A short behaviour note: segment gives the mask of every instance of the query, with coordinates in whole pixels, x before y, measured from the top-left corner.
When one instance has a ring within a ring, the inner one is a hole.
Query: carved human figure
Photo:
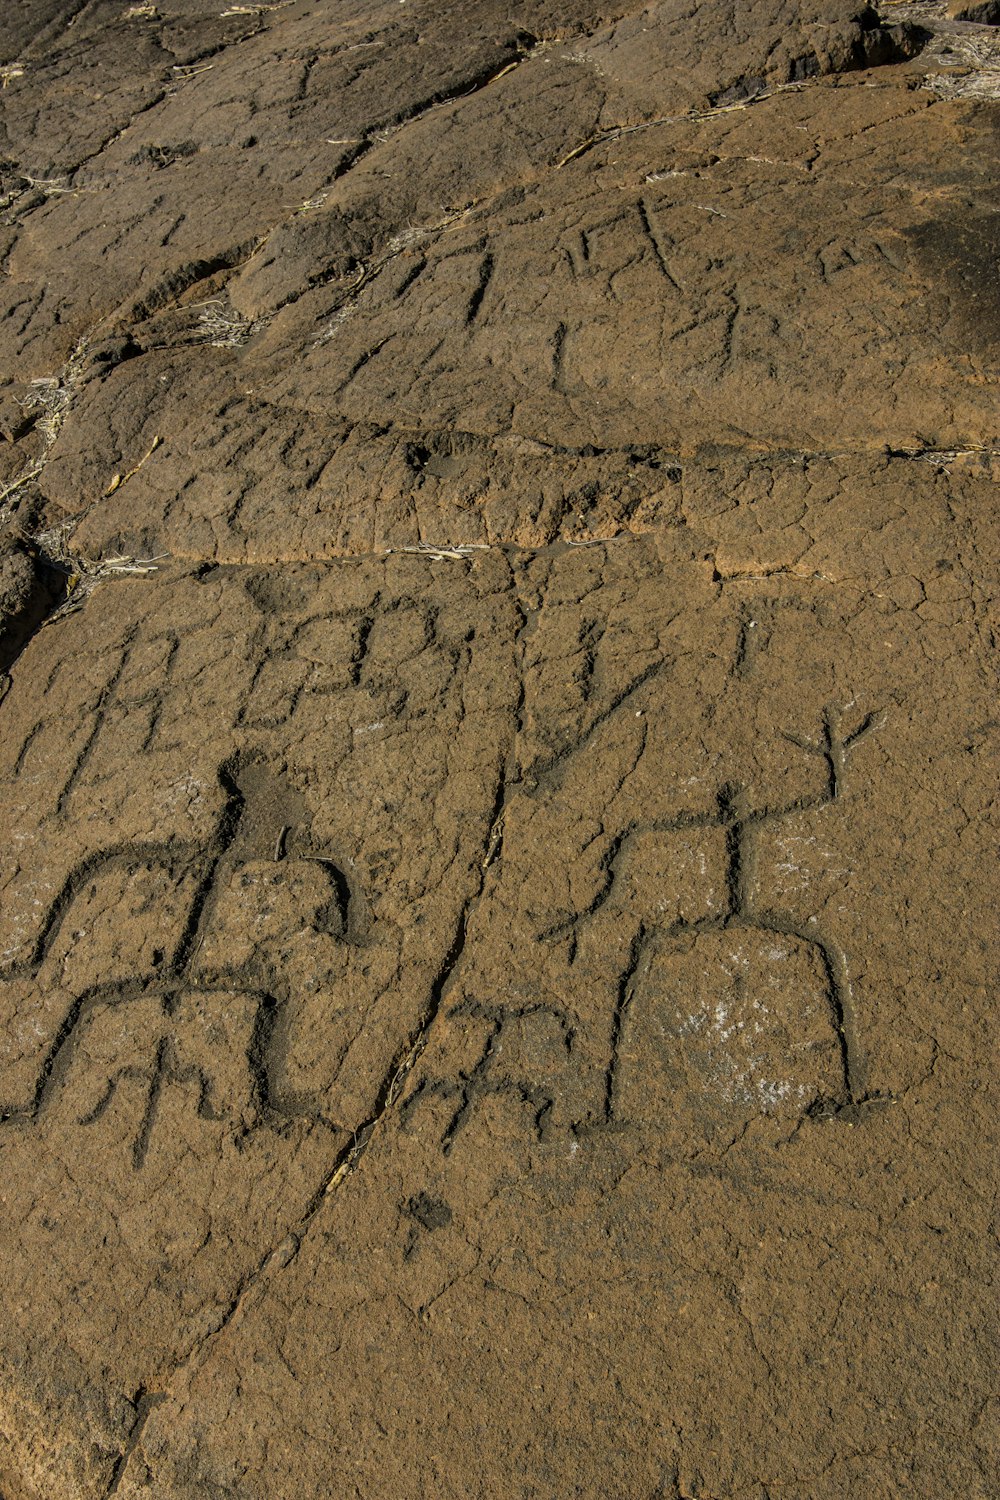
[[[29,959],[0,974],[0,999],[6,1022],[0,1062],[0,1106],[5,1120],[49,1118],[86,1127],[113,1115],[136,1168],[144,1163],[154,1122],[173,1095],[184,1096],[187,1117],[243,1133],[272,1118],[302,1112],[303,1101],[283,1093],[271,1067],[270,1044],[295,982],[327,960],[330,945],[344,942],[352,921],[350,886],[332,858],[296,852],[308,842],[300,836],[290,853],[288,827],[281,823],[281,797],[262,794],[263,763],[245,760],[222,768],[219,780],[227,796],[213,834],[204,847],[161,845],[124,846],[91,856],[72,871],[48,913]]]

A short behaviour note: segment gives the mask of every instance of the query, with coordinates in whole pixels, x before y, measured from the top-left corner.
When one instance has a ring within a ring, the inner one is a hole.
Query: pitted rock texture
[[[996,1493],[995,1119],[997,426],[996,105],[971,98],[986,30],[936,5],[778,4],[307,0],[248,5],[18,0],[0,29],[0,721],[0,1264],[0,1492],[5,1500],[402,1500],[580,1496],[590,1500],[832,1500]]]

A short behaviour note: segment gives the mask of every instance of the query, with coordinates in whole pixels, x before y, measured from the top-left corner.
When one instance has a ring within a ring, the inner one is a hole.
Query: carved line
[[[190,872],[198,876],[180,937],[168,964],[153,977],[105,982],[87,987],[73,1002],[58,1029],[39,1069],[31,1104],[26,1108],[8,1107],[0,1113],[0,1123],[19,1118],[36,1122],[69,1066],[85,1017],[101,1003],[125,1004],[143,997],[159,998],[165,1018],[174,1013],[179,992],[188,982],[190,965],[202,941],[218,898],[218,872],[238,833],[247,804],[239,783],[240,767],[250,758],[235,756],[218,768],[218,780],[227,797],[208,845],[156,843],[123,845],[87,856],[71,871],[51,904],[29,958],[0,972],[0,983],[21,979],[36,980],[54,947],[67,916],[81,891],[104,871],[119,869],[132,873],[161,867],[177,879]],[[241,973],[225,970],[212,975],[212,989],[237,991],[257,1005],[247,1057],[255,1098],[262,1120],[270,1116],[313,1115],[288,1099],[278,1099],[271,1086],[268,1056],[281,1003],[271,993],[247,986]],[[160,1039],[153,1072],[127,1065],[109,1078],[106,1093],[82,1123],[93,1123],[108,1107],[121,1077],[149,1077],[150,1089],[145,1116],[132,1150],[135,1167],[143,1164],[163,1082],[190,1082],[197,1072],[202,1088],[199,1113],[210,1095],[211,1083],[201,1069],[179,1068],[169,1037]],[[304,855],[325,866],[332,885],[331,905],[339,915],[348,942],[357,923],[354,895],[346,875],[331,858]]]

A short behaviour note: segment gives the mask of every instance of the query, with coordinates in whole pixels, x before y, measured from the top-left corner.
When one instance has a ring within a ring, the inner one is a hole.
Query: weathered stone
[[[841,0],[771,4],[341,0],[222,6],[43,1],[15,5],[0,41],[0,513],[20,528],[0,563],[0,1020],[1,1488],[7,1500],[179,1500],[555,1496],[831,1500],[857,1495],[992,1496],[994,1048],[997,459],[996,118],[934,70],[973,56],[987,34],[923,5],[882,13]]]
[[[1000,24],[1000,4],[995,0],[950,0],[947,11],[948,15],[956,19],[983,24],[995,25]]]

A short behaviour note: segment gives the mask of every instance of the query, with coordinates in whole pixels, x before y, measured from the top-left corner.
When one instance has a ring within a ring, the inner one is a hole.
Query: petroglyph
[[[713,1005],[712,987],[702,982],[714,970],[719,989],[714,998],[714,1027],[719,1047],[749,1024],[746,1015],[732,1020],[728,1007],[735,1002],[742,1014],[751,1008],[754,1037],[765,1036],[776,990],[780,996],[787,1065],[794,1064],[796,1051],[823,1043],[795,1036],[796,1012],[808,1033],[816,1033],[817,1014],[825,1010],[834,1030],[838,1065],[833,1082],[827,1066],[814,1084],[756,1077],[757,1066],[750,1055],[736,1081],[749,1097],[754,1088],[764,1109],[806,1101],[814,1108],[856,1105],[859,1099],[856,1027],[848,959],[842,949],[822,932],[814,916],[802,927],[789,915],[760,905],[757,883],[757,829],[797,814],[826,807],[843,796],[847,759],[858,743],[884,721],[881,712],[868,713],[848,735],[842,732],[842,709],[831,706],[824,711],[821,735],[815,740],[788,733],[789,741],[822,759],[825,773],[823,789],[783,806],[751,808],[746,788],[732,783],[719,790],[715,814],[683,814],[671,825],[632,828],[613,844],[606,859],[607,885],[587,916],[592,917],[614,894],[620,870],[636,837],[718,828],[725,838],[724,909],[718,913],[658,926],[640,916],[629,940],[630,964],[622,979],[612,1027],[612,1053],[607,1077],[606,1110],[609,1120],[619,1113],[619,1053],[624,1032],[635,1029],[639,1036],[628,1038],[631,1056],[641,1051],[641,1036],[652,1036],[655,1029],[647,998],[645,1022],[632,1012],[636,989],[652,986],[651,967],[659,971],[659,986],[667,992],[667,1003],[683,1009],[684,1000],[669,993],[686,988],[682,973],[672,979],[669,947],[675,946],[682,971],[693,963],[701,981],[697,986],[698,1008],[673,1028],[679,1052],[684,1052],[682,1036],[703,1032]],[[783,1073],[781,1050],[768,1061]],[[731,1091],[737,1084],[726,1076],[720,1086]],[[736,1065],[724,1061],[723,1070],[732,1073]],[[714,941],[696,941],[707,934],[717,935]],[[710,954],[708,969],[697,967]],[[813,978],[803,978],[803,964]]]
[[[135,1096],[135,1126],[120,1125],[137,1169],[144,1163],[161,1093],[167,1085],[190,1089],[193,1109],[203,1119],[233,1118],[244,1132],[265,1120],[297,1113],[272,1085],[271,1042],[289,998],[288,977],[280,973],[274,952],[298,927],[346,941],[353,923],[350,881],[333,859],[315,853],[288,859],[286,842],[290,833],[297,849],[309,849],[308,829],[267,825],[288,798],[260,760],[225,764],[217,777],[225,797],[213,836],[203,848],[170,844],[124,847],[100,853],[74,868],[44,918],[30,959],[0,974],[1,993],[20,992],[3,1073],[6,1088],[23,1086],[5,1101],[4,1119],[37,1119],[59,1093],[71,1096],[78,1125],[94,1124],[125,1091]],[[122,921],[119,901],[130,902],[129,947],[118,952],[123,974],[112,979],[100,955],[111,926]],[[270,865],[245,858],[251,849],[275,848]],[[72,997],[64,1015],[52,1012],[52,992]]]
[[[994,1495],[991,1245],[995,740],[997,181],[990,28],[928,0],[876,13],[842,0],[631,0],[281,1],[248,5],[21,0],[0,23],[0,618],[0,1490],[8,1500],[414,1500],[536,1495],[838,1500],[851,1495]]]
[[[607,1039],[600,1102],[592,1097],[597,1080],[591,1072],[585,1113],[567,1113],[587,1091],[587,1071],[573,1074],[578,1056],[588,1057],[571,1014],[546,1001],[517,1005],[486,1003],[468,994],[449,1009],[449,1023],[462,1036],[456,1077],[423,1077],[406,1101],[404,1117],[436,1100],[450,1102],[440,1138],[447,1152],[476,1104],[500,1094],[524,1106],[523,1118],[541,1140],[554,1128],[574,1130],[690,1110],[699,1093],[715,1092],[734,1105],[795,1116],[853,1109],[874,1097],[862,1093],[852,981],[847,955],[812,915],[804,922],[761,901],[758,877],[758,831],[797,815],[824,809],[846,796],[847,761],[861,741],[885,722],[879,710],[863,716],[846,732],[841,708],[825,708],[817,738],[787,733],[786,740],[822,762],[822,785],[784,805],[752,807],[747,787],[728,783],[717,792],[712,810],[684,812],[664,822],[634,823],[610,841],[600,861],[603,883],[586,910],[543,933],[545,943],[567,939],[574,958],[607,906],[625,965],[598,1003],[605,1014],[590,1014],[587,1027]],[[698,1079],[685,1090],[677,1081],[688,1072]]]

